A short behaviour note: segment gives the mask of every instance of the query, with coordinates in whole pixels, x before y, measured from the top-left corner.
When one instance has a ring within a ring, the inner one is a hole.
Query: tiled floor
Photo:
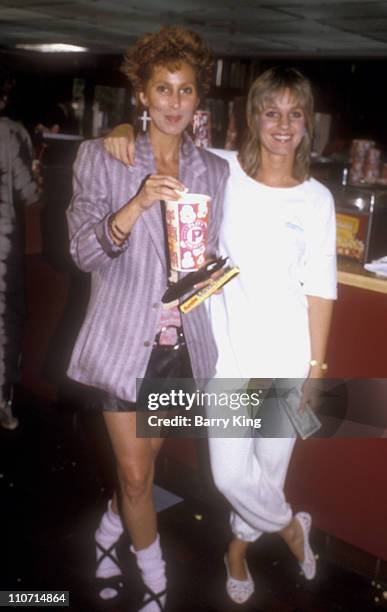
[[[83,419],[64,407],[60,408],[19,390],[16,408],[20,421],[20,428],[12,433],[0,429],[0,479],[1,553],[0,590],[69,590],[71,599],[70,609],[75,612],[97,612],[102,608],[95,599],[92,577],[93,563],[93,534],[113,482],[113,473],[103,432],[94,417]],[[282,542],[276,536],[264,537],[251,548],[249,559],[250,568],[256,582],[256,594],[248,605],[233,607],[224,594],[224,573],[222,558],[228,540],[227,510],[210,489],[207,498],[193,490],[182,502],[160,513],[160,529],[168,563],[169,583],[168,612],[228,612],[232,610],[263,612],[366,612],[382,608],[373,604],[372,588],[367,580],[355,574],[341,570],[326,561],[320,548],[319,571],[317,579],[308,583],[299,574],[296,563]],[[122,604],[103,608],[115,612],[135,612],[141,595],[141,588],[136,570],[128,552],[129,542],[124,538],[120,543],[119,551],[125,570],[126,589]],[[319,551],[319,537],[315,533],[315,546]]]

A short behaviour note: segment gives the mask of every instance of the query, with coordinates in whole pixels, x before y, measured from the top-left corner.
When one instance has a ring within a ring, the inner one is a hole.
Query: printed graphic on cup
[[[181,195],[180,199],[176,201],[166,201],[166,220],[168,240],[168,246],[170,255],[171,269],[178,271],[193,271],[198,269],[205,263],[205,253],[207,245],[208,225],[208,218],[210,197],[203,194],[196,194],[186,193]]]
[[[195,145],[202,148],[206,148],[211,147],[211,115],[209,111],[197,110],[194,115],[193,120],[193,127],[194,141]]]

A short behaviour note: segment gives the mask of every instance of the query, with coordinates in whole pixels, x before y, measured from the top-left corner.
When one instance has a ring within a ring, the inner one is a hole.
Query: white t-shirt
[[[310,345],[307,295],[336,299],[335,209],[331,192],[313,178],[291,188],[273,188],[257,182],[246,175],[238,162],[236,152],[213,150],[229,162],[230,170],[225,199],[224,216],[220,238],[220,254],[229,256],[229,263],[240,267],[240,274],[224,287],[221,293],[212,297],[209,304],[210,315],[219,353],[216,376],[223,378],[281,377],[288,378],[305,377],[309,369]]]

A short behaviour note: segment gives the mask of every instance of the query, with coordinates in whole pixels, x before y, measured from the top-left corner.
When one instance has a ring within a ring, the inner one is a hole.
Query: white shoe
[[[12,402],[3,400],[0,404],[0,425],[4,428],[10,430],[14,430],[18,427],[19,423],[18,419],[13,415],[12,408]]]
[[[244,560],[244,565],[247,576],[247,580],[237,580],[231,576],[229,567],[227,553],[224,557],[224,561],[226,569],[227,574],[226,589],[228,594],[232,601],[236,603],[241,604],[245,603],[251,596],[254,592],[255,588],[253,580],[249,571],[248,566],[246,560]]]
[[[312,521],[311,515],[305,512],[300,512],[295,515],[295,519],[297,520],[301,527],[303,532],[304,542],[304,561],[300,563],[301,568],[304,575],[307,580],[311,580],[315,577],[316,573],[316,561],[315,556],[310,546],[309,537]]]

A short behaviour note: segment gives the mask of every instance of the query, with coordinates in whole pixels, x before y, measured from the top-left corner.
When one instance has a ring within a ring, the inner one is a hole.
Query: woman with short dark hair
[[[132,539],[132,547],[147,590],[141,610],[148,612],[164,610],[166,598],[166,574],[158,536],[152,490],[155,459],[161,445],[161,438],[136,438],[136,409],[140,408],[136,391],[136,379],[165,377],[202,379],[213,375],[216,359],[216,349],[205,307],[199,307],[187,315],[180,314],[178,308],[163,309],[161,299],[167,288],[168,275],[160,200],[178,200],[178,193],[187,188],[192,192],[207,194],[212,198],[208,234],[208,253],[216,253],[223,192],[228,174],[227,164],[209,152],[197,149],[185,131],[190,124],[202,93],[207,89],[212,60],[207,46],[198,35],[179,27],[171,27],[142,37],[126,53],[123,69],[132,83],[139,101],[152,118],[147,133],[136,138],[137,155],[134,165],[129,170],[108,155],[101,140],[87,141],[81,145],[74,169],[74,194],[68,213],[72,258],[81,269],[91,273],[91,294],[86,317],[75,345],[69,369],[70,378],[95,388],[93,403],[103,414],[117,462],[120,499],[120,513]],[[115,497],[103,517],[96,534],[98,566],[97,574],[101,579],[101,597],[109,598],[117,593],[122,579],[115,554],[115,545],[123,530]]]

